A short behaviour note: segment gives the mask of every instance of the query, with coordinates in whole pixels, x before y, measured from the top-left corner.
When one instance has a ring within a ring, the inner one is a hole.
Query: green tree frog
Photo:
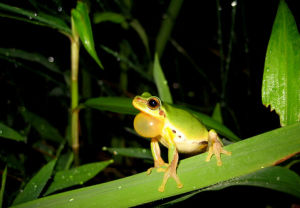
[[[208,131],[204,125],[200,121],[187,111],[174,107],[166,103],[162,103],[158,97],[152,96],[150,93],[146,92],[139,96],[135,97],[132,102],[133,106],[141,112],[136,115],[134,119],[134,130],[140,135],[147,138],[151,138],[151,149],[154,162],[154,168],[149,168],[147,172],[148,176],[155,167],[158,172],[165,172],[162,183],[158,190],[162,193],[170,176],[176,181],[178,189],[184,187],[176,173],[176,171],[179,157],[177,152],[193,154],[208,151],[208,155],[205,161],[209,161],[213,154],[216,156],[218,166],[222,165],[220,157],[221,153],[228,155],[232,153],[223,149],[223,145],[215,130]],[[168,148],[168,163],[165,163],[161,157],[159,143]]]

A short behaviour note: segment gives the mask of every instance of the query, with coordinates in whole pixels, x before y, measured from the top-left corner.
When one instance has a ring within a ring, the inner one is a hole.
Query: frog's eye
[[[150,98],[147,103],[147,105],[151,110],[155,110],[160,106],[160,102],[158,98],[152,97],[154,98]]]

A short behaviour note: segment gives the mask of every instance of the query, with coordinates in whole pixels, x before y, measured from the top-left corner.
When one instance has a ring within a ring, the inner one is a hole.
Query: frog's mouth
[[[141,98],[137,96],[133,99],[132,104],[132,105],[137,109],[141,111],[143,111],[143,106],[146,106],[147,105],[147,101],[146,100]]]

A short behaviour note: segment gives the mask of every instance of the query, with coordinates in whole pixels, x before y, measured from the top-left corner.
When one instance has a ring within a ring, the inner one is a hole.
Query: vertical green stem
[[[79,58],[79,36],[77,32],[74,24],[73,19],[71,19],[72,27],[71,48],[71,135],[73,154],[74,152],[75,165],[79,165],[79,117],[78,102],[79,104],[78,97],[78,80]]]
[[[169,39],[171,32],[175,23],[175,21],[181,8],[183,1],[184,0],[171,0],[170,4],[169,5],[165,19],[163,21],[158,34],[156,41],[156,53],[158,54],[159,58],[162,56],[166,44]]]

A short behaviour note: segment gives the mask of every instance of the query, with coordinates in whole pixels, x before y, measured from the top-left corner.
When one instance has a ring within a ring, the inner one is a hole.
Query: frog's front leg
[[[208,155],[206,159],[207,163],[209,161],[213,154],[216,156],[217,161],[217,165],[220,166],[222,165],[222,162],[220,156],[221,153],[228,155],[231,155],[231,152],[227,151],[223,149],[223,145],[215,130],[214,131],[213,129],[209,131],[208,136]]]
[[[165,186],[169,178],[170,177],[174,178],[175,182],[176,181],[178,189],[183,187],[183,185],[180,180],[176,173],[178,161],[179,158],[177,149],[174,141],[173,140],[173,135],[170,129],[167,128],[166,131],[167,131],[165,136],[167,137],[166,139],[168,143],[168,161],[169,163],[167,168],[164,174],[163,181],[161,185],[158,190],[161,192],[164,192]]]
[[[161,157],[161,153],[159,145],[159,142],[157,137],[151,139],[151,150],[154,161],[154,167],[148,169],[147,172],[148,176],[151,173],[153,168],[157,168],[157,172],[163,172],[166,171],[162,168],[165,166],[166,168],[168,165],[168,164],[164,162],[164,161]]]

